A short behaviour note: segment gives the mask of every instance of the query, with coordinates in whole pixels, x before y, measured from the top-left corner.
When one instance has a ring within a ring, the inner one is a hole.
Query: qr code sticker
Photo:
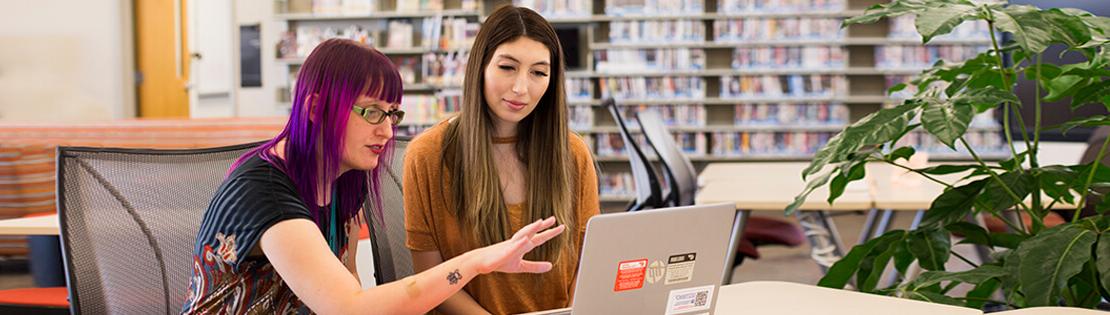
[[[695,303],[693,303],[697,306],[704,306],[708,304],[708,292],[704,291],[700,291],[702,292],[697,292],[695,299]]]

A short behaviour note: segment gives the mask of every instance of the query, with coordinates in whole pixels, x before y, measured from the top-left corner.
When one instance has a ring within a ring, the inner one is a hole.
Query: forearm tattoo
[[[449,282],[449,284],[454,285],[458,283],[462,278],[461,274],[460,274],[458,269],[457,269],[447,275],[447,279]]]

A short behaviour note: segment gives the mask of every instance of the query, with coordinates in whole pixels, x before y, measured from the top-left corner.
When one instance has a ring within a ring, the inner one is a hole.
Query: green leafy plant
[[[853,281],[859,291],[979,308],[990,302],[1014,308],[1054,305],[1094,308],[1110,295],[1110,199],[1095,189],[1110,187],[1110,168],[1098,162],[1106,154],[1107,140],[1092,163],[1083,165],[1039,165],[1037,155],[1041,130],[1110,125],[1110,116],[1083,117],[1059,126],[1041,126],[1041,104],[1070,98],[1072,108],[1101,105],[1110,108],[1110,39],[1110,19],[1074,9],[1040,9],[1032,6],[962,0],[897,0],[868,8],[863,15],[846,20],[844,24],[873,23],[883,18],[914,14],[916,27],[926,43],[967,21],[985,21],[991,29],[991,49],[961,63],[938,62],[909,82],[918,89],[914,96],[895,106],[878,110],[845,128],[818,151],[802,175],[808,185],[785,211],[792,214],[813,190],[828,184],[830,204],[842,194],[847,184],[865,177],[865,163],[885,163],[906,169],[947,187],[926,212],[920,226],[912,231],[894,230],[856,246],[830,268],[818,285],[842,289]],[[1002,109],[1004,130],[1010,130],[1012,111],[1024,135],[1019,140],[1006,133],[1010,158],[997,163],[984,161],[963,137],[973,116],[996,107]],[[965,148],[976,162],[916,169],[894,163],[915,154],[913,147],[895,147],[900,138],[919,127],[952,149]],[[961,234],[963,243],[982,245],[992,250],[992,260],[978,265],[952,251],[951,234]],[[914,261],[925,271],[915,278],[887,288],[877,287],[883,272],[891,263],[903,276]],[[1081,53],[1088,61],[1063,65],[1043,64],[1040,59],[1050,45],[1063,45],[1066,52]],[[1058,203],[1076,205],[1076,215],[1067,223],[1048,228],[1043,222],[1048,210]],[[993,215],[1011,228],[1009,233],[990,233],[985,228],[964,221],[969,215]],[[1036,96],[1032,104],[1024,104],[1012,93],[1019,77],[1035,82]],[[945,271],[945,264],[953,255],[974,268],[959,272]],[[1091,198],[1099,198],[1096,215],[1080,218],[1079,211]],[[1034,126],[1026,126],[1017,107],[1035,106]],[[940,181],[937,176],[971,172],[957,184]],[[1011,209],[1030,216],[1030,226],[1003,214]],[[995,33],[1011,33],[1013,42],[1000,43]],[[960,297],[952,289],[963,283],[972,288]],[[1004,301],[991,297],[998,289],[1003,291]],[[1024,142],[1026,149],[1017,150],[1014,142]],[[902,84],[891,88],[891,93],[907,87]]]

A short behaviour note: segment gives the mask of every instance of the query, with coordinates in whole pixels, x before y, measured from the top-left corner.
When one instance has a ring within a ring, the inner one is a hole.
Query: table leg
[[[859,239],[857,244],[862,244],[869,240],[870,236],[873,232],[878,214],[878,209],[869,209],[865,222],[861,230]]]

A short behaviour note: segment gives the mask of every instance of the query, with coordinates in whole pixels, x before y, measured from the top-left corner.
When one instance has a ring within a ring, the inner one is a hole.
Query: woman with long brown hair
[[[412,251],[415,270],[420,271],[472,249],[503,241],[527,222],[553,216],[571,231],[535,249],[527,258],[553,263],[553,271],[542,275],[518,275],[498,273],[480,276],[437,308],[440,312],[458,314],[488,313],[501,314],[527,312],[569,306],[586,221],[598,212],[597,177],[589,150],[584,141],[568,129],[564,84],[564,61],[562,49],[552,26],[537,13],[525,8],[504,6],[488,16],[478,33],[470,53],[464,80],[463,105],[460,114],[429,129],[411,143],[406,153],[403,180],[406,217],[407,245]]]

